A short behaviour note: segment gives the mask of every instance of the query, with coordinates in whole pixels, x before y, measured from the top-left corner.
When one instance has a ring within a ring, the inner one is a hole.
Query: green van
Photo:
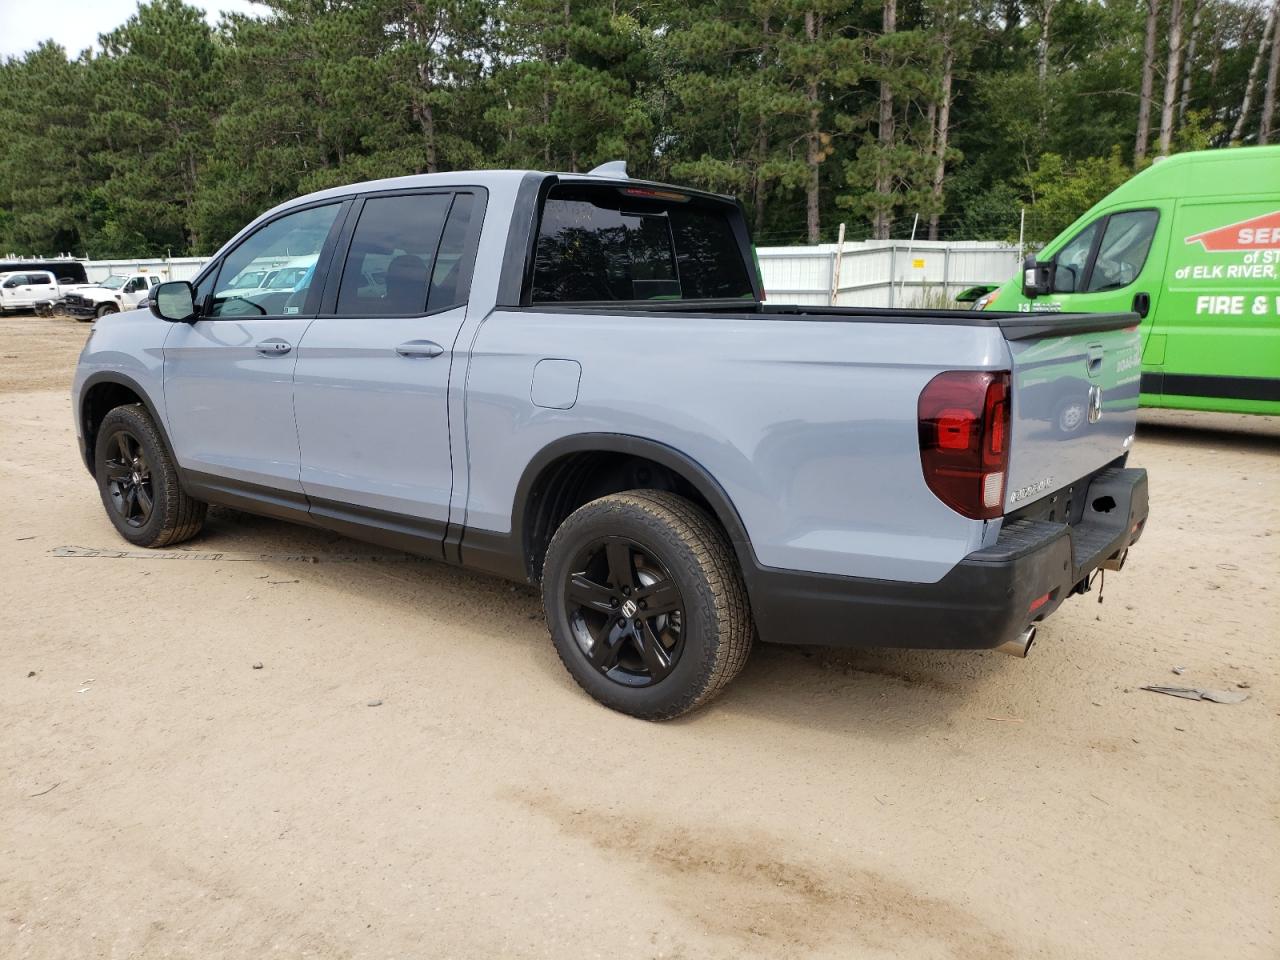
[[[1024,271],[976,302],[976,308],[1031,312],[1133,312],[1142,317],[1141,404],[1149,406],[1280,415],[1280,145],[1184,153],[1159,161],[1108,195],[1025,263]]]

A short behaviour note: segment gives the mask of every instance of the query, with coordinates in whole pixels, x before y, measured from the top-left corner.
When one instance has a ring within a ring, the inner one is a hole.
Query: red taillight
[[[936,376],[921,392],[918,407],[919,440],[924,477],[931,491],[955,511],[975,519],[992,519],[1002,515],[1008,457],[1010,412],[1009,395],[1010,374],[1006,371],[947,371]]]

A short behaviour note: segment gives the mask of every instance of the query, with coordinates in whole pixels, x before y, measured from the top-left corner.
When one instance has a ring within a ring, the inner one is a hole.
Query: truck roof
[[[595,183],[612,183],[672,190],[687,194],[735,202],[736,198],[685,186],[638,179],[610,171],[606,173],[537,171],[531,170],[464,170],[440,173],[411,175],[370,181],[356,182],[315,192],[286,201],[264,214],[259,219],[291,207],[326,199],[374,192],[428,188],[472,186],[485,188],[494,192],[515,191],[527,177],[545,178],[554,177],[560,182]]]

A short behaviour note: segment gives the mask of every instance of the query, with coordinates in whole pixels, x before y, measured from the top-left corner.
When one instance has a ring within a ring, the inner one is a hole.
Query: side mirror
[[[189,322],[195,319],[196,313],[194,298],[194,289],[188,281],[173,281],[160,284],[154,288],[149,304],[152,313],[161,319],[171,322]]]
[[[1053,262],[1038,263],[1034,255],[1029,255],[1024,259],[1023,272],[1023,295],[1029,299],[1034,299],[1039,296],[1053,293],[1055,272]]]

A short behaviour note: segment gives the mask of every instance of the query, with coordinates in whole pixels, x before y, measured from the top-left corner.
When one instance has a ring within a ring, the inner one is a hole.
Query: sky
[[[65,47],[71,56],[90,46],[96,47],[98,34],[107,32],[124,23],[137,9],[137,0],[0,0],[0,58],[18,56],[37,46],[45,39],[52,39]],[[219,11],[254,12],[256,7],[248,0],[185,0],[191,5],[205,10],[207,18],[212,25],[218,20]],[[262,12],[263,8],[259,5],[255,11]]]

